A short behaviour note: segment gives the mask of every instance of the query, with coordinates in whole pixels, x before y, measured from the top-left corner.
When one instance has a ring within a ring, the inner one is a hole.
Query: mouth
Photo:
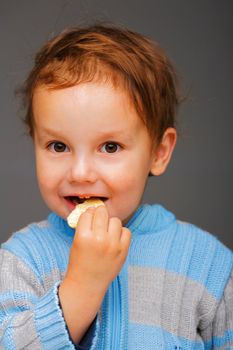
[[[76,206],[76,205],[84,203],[87,199],[99,199],[103,201],[104,202],[109,198],[102,196],[95,196],[83,195],[85,196],[81,195],[83,196],[65,196],[65,199],[70,203],[71,203]]]

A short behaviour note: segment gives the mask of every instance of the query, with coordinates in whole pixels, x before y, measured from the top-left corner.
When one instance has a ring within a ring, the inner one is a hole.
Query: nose
[[[95,163],[91,157],[87,155],[79,155],[81,156],[77,156],[72,159],[72,163],[70,167],[69,176],[69,180],[70,182],[81,183],[94,183],[97,179],[97,173],[95,165]]]

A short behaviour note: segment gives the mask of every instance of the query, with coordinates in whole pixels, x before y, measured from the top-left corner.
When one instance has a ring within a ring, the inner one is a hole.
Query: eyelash
[[[117,142],[111,141],[107,141],[109,142],[105,142],[101,147],[101,150],[104,149],[102,148],[110,145],[112,146],[116,146],[118,148],[113,152],[102,151],[104,152],[102,153],[111,153],[109,154],[114,153],[116,153],[120,151],[122,147]]]
[[[54,142],[50,142],[47,147],[49,150],[55,153],[63,153],[67,152],[68,149],[69,151],[69,149],[63,142],[57,141],[52,141]],[[59,146],[58,145],[62,146],[60,145],[64,146],[65,150],[66,148],[67,150],[59,151],[58,150],[56,151],[54,147],[55,147],[55,145]]]
[[[116,142],[112,141],[108,141],[101,145],[100,149],[103,153],[109,153],[110,154],[119,152],[122,148],[123,147]],[[58,141],[53,141],[48,144],[46,148],[51,151],[55,153],[64,153],[69,151],[69,149],[65,144],[65,143]],[[103,148],[110,145],[116,147],[115,150],[113,149],[112,153],[109,148],[109,152],[108,152],[105,150],[103,150]],[[63,146],[63,150],[60,149],[60,152],[59,150],[55,150],[55,147],[56,145]]]

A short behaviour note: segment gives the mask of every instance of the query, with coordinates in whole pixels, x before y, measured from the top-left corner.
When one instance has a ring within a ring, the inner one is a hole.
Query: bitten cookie
[[[86,211],[89,207],[97,207],[105,204],[104,203],[102,200],[101,200],[97,198],[93,199],[89,198],[91,199],[87,199],[82,203],[78,204],[75,209],[71,212],[67,218],[68,225],[72,228],[76,228],[80,215]]]

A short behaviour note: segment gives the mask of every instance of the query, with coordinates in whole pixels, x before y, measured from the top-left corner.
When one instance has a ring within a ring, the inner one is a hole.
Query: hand
[[[65,320],[72,338],[75,343],[79,342],[94,319],[99,309],[107,289],[109,285],[119,272],[126,258],[130,244],[131,234],[129,229],[122,227],[121,221],[117,218],[109,218],[106,207],[102,206],[95,208],[89,208],[86,212],[82,214],[79,220],[70,253],[70,257],[67,271],[64,279],[61,283],[59,289],[59,296]]]
[[[109,218],[107,210],[105,206],[101,206],[97,208],[89,208],[86,212],[82,214],[77,225],[76,232],[70,254],[70,258],[66,278],[71,280],[79,285],[84,283],[88,285],[92,288],[98,288],[106,290],[111,282],[119,272],[126,258],[130,243],[131,234],[128,228],[122,227],[121,220],[115,217]]]

